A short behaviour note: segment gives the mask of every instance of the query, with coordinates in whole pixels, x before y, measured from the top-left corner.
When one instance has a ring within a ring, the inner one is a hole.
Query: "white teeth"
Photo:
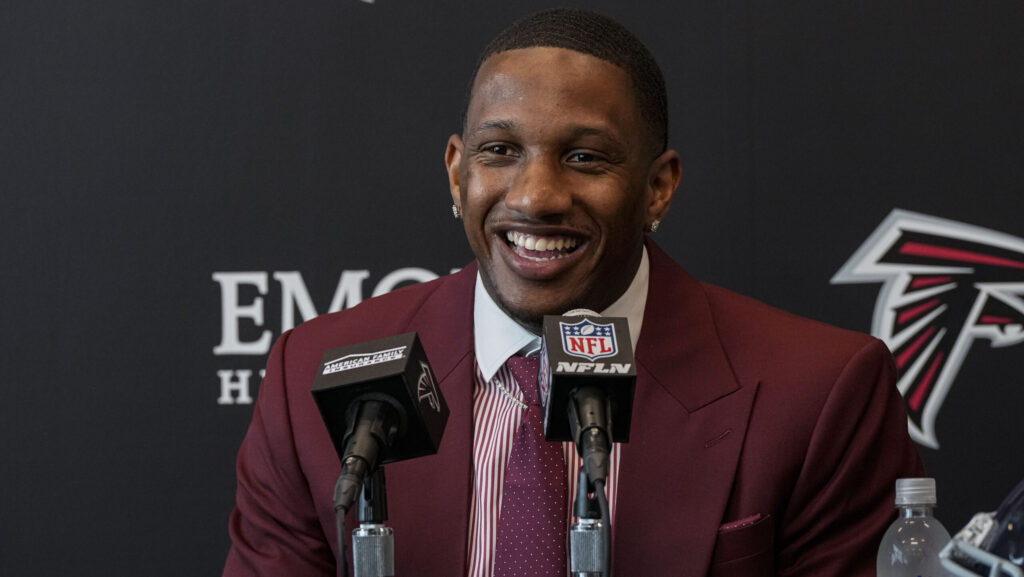
[[[511,231],[505,234],[509,242],[516,246],[524,248],[527,250],[541,252],[569,250],[575,247],[577,243],[576,239],[562,236],[552,237],[539,237],[522,233],[517,231]],[[555,258],[560,258],[562,254],[557,254],[549,257],[536,257],[537,260],[549,260]]]

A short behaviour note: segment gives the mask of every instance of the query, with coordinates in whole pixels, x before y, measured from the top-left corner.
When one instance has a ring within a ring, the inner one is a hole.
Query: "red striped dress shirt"
[[[476,385],[474,393],[474,493],[470,510],[469,577],[492,577],[504,474],[515,434],[526,408],[520,388],[504,364],[490,381],[485,381],[478,367],[476,373]],[[566,505],[567,527],[572,523],[572,501],[575,495],[581,462],[573,443],[566,442],[562,444],[567,466],[569,501]],[[614,520],[616,482],[619,458],[619,444],[614,444],[611,452],[609,477],[607,489],[611,514]]]
[[[519,385],[503,363],[514,354],[535,354],[540,348],[540,338],[528,332],[501,311],[487,293],[478,276],[474,304],[475,347],[477,355],[473,410],[474,433],[473,444],[474,483],[471,503],[468,554],[468,577],[492,577],[504,474],[511,450],[514,435],[526,408]],[[641,326],[648,288],[649,259],[645,248],[639,268],[629,288],[616,302],[602,312],[604,316],[626,317],[629,321],[632,344],[635,350]],[[572,522],[572,501],[575,495],[581,462],[573,443],[562,443],[567,466],[569,500],[566,504],[567,526]],[[620,446],[615,443],[610,456],[610,466],[607,490],[611,515],[614,521]]]

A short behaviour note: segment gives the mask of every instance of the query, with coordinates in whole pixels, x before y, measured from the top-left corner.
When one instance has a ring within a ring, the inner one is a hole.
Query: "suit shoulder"
[[[830,346],[849,346],[858,349],[875,339],[867,334],[834,326],[820,321],[800,316],[748,297],[711,284],[701,283],[709,302],[717,327],[720,331],[733,332],[738,328],[741,332],[757,334],[758,338],[771,340],[780,339],[790,342],[794,339],[814,343],[823,337]]]
[[[888,348],[879,340],[866,334],[833,326],[823,322],[799,316],[714,285],[702,283],[721,343],[736,368],[750,367],[775,368],[781,372],[811,371],[840,372],[853,357],[865,350],[885,361],[892,360]]]
[[[368,299],[351,308],[322,315],[301,324],[293,330],[289,344],[300,346],[307,343],[313,343],[322,348],[324,343],[339,346],[390,336],[404,331],[410,320],[433,294],[451,280],[454,275],[448,275],[434,280],[403,287],[388,293]]]

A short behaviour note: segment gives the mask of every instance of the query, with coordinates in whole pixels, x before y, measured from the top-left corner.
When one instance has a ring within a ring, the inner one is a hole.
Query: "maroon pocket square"
[[[718,530],[715,548],[712,561],[712,575],[741,575],[750,576],[771,574],[774,564],[773,542],[774,538],[774,524],[771,515],[756,514],[722,524]]]

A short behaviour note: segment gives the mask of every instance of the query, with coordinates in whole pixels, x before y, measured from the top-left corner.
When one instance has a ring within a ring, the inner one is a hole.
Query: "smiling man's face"
[[[450,137],[446,157],[453,201],[460,208],[469,242],[476,256],[485,288],[504,311],[526,327],[537,329],[544,314],[558,314],[580,307],[601,311],[617,299],[629,285],[641,260],[644,229],[650,221],[664,217],[679,179],[679,157],[673,150],[658,154],[635,99],[628,74],[615,65],[592,56],[561,48],[536,47],[496,53],[480,66],[469,103],[463,135]]]

